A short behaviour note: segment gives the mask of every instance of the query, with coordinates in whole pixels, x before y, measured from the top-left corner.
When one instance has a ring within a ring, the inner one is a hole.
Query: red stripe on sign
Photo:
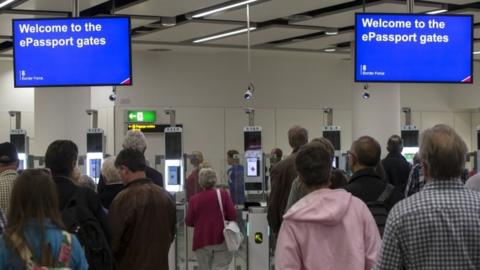
[[[131,85],[131,80],[132,79],[128,78],[126,79],[119,84],[123,85]]]
[[[464,83],[468,83],[472,82],[472,76],[469,76],[467,77],[460,82]]]

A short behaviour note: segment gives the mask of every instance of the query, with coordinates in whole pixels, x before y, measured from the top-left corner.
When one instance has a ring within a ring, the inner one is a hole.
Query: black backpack
[[[381,236],[383,236],[383,234],[387,219],[388,215],[390,209],[387,207],[386,203],[390,197],[395,187],[394,186],[390,184],[386,184],[386,186],[384,190],[381,194],[377,199],[377,200],[372,202],[368,202],[367,205],[374,218]]]
[[[90,270],[112,270],[116,269],[114,259],[106,236],[98,220],[88,207],[88,206],[80,189],[66,205],[62,211],[62,217],[64,224],[69,232],[74,233],[77,237],[84,250],[85,254]]]

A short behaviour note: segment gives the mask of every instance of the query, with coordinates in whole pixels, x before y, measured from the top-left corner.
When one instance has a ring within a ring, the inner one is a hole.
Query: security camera
[[[97,113],[97,110],[88,109],[87,111],[86,109],[86,113],[89,115],[93,115],[91,114]]]
[[[117,97],[116,93],[112,93],[109,97],[109,100],[113,102],[116,101]]]
[[[247,100],[251,100],[253,97],[254,87],[252,83],[250,83],[247,89],[244,94],[244,99]]]
[[[362,98],[366,100],[370,98],[370,95],[368,91],[364,91],[363,95],[362,93]]]

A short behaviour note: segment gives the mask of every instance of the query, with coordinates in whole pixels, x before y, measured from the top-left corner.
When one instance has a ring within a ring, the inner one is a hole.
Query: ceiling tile
[[[309,11],[323,8],[348,2],[352,0],[271,0],[255,5],[251,5],[250,11],[251,21],[257,22],[261,22],[274,19],[302,13]],[[215,14],[208,18],[231,20],[238,20],[242,21],[246,20],[246,9],[244,8],[234,10]]]
[[[174,27],[168,28],[148,34],[137,37],[135,37],[136,40],[140,40],[170,42],[179,42],[222,32],[238,28],[240,27],[239,25],[198,22],[193,21],[187,23],[178,25]]]
[[[115,14],[141,15],[158,16],[169,16],[171,17],[187,13],[219,4],[229,1],[227,0],[148,0],[123,9],[118,10]]]
[[[479,23],[480,21],[480,11],[475,9],[463,9],[459,10],[456,10],[448,13],[452,14],[467,15],[473,15],[474,17],[474,23]]]
[[[251,32],[251,45],[256,45],[289,38],[310,34],[317,32],[320,30],[303,29],[293,28],[282,26],[273,26]],[[242,34],[222,39],[210,41],[206,44],[232,45],[247,45],[247,34]]]
[[[352,41],[354,40],[354,31],[349,31],[335,36],[324,36],[319,38],[311,39],[303,41],[289,43],[283,44],[276,46],[279,48],[300,49],[304,49],[317,50],[324,49],[340,43]]]
[[[333,13],[326,14],[309,20],[293,23],[299,25],[322,26],[327,27],[340,28],[354,25],[355,13],[363,12],[362,8],[353,8],[351,9],[338,11]],[[406,12],[406,8],[405,4],[395,3],[387,3],[376,3],[368,5],[365,11],[372,13],[401,13]],[[439,7],[438,5],[421,5],[417,4],[415,7],[415,12],[424,12],[428,11],[433,10]]]
[[[444,4],[450,4],[461,5],[473,3],[478,2],[478,0],[434,0],[434,2],[436,2]]]
[[[70,12],[72,9],[72,0],[29,0],[24,3],[15,7],[15,9],[25,9],[40,10],[57,11],[61,11]],[[108,0],[80,0],[79,2],[80,6],[80,11],[97,5],[105,2]]]

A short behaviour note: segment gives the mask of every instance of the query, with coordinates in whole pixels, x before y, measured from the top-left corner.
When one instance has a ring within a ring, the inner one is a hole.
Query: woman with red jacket
[[[217,195],[217,191],[214,187],[218,178],[214,170],[210,168],[205,168],[200,170],[199,175],[199,183],[203,190],[192,197],[189,202],[187,212],[187,216],[185,222],[187,226],[194,227],[193,250],[196,255],[200,270],[220,270],[227,269],[233,257],[232,253],[228,251],[223,234],[224,224]],[[227,191],[220,190],[221,202],[223,206],[225,219],[229,221],[236,221],[236,214],[234,205]]]

